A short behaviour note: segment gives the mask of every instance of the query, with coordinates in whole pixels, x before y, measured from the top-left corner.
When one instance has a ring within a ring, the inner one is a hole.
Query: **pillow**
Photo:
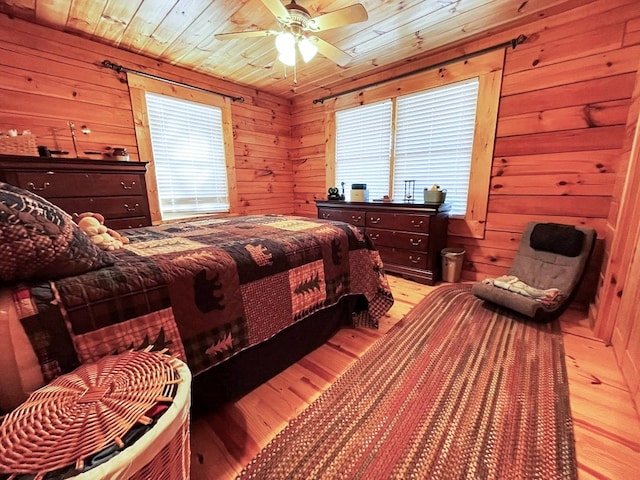
[[[576,257],[581,253],[585,236],[584,232],[573,227],[575,226],[550,223],[540,223],[535,225],[530,236],[530,245],[533,249],[545,251],[571,257]]]
[[[49,280],[76,275],[114,264],[114,257],[96,247],[73,221],[71,216],[58,207],[35,194],[6,183],[0,182],[0,282],[7,283],[34,279]]]

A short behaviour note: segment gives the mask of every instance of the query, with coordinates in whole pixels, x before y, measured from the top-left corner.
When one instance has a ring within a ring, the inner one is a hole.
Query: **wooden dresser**
[[[380,253],[386,272],[394,273],[424,284],[433,285],[441,279],[441,250],[446,247],[449,205],[436,205],[393,203],[329,201],[316,201],[318,212],[318,218],[342,221],[358,226],[373,242]]]
[[[0,180],[40,195],[71,214],[91,211],[102,214],[105,218],[105,224],[111,228],[118,229],[151,225],[150,214],[145,180],[146,162],[135,162],[58,158],[48,158],[0,155]]]

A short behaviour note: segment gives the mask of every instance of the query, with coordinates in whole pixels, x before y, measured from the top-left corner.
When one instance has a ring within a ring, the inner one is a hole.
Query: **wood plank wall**
[[[593,226],[597,229],[599,242],[580,296],[585,302],[593,299],[601,267],[605,227],[620,161],[626,121],[640,56],[640,3],[635,0],[599,0],[519,28],[478,40],[375,76],[350,80],[348,84],[331,86],[330,92],[339,92],[430,65],[515,38],[522,33],[529,37],[527,42],[507,52],[499,112],[485,235],[483,239],[467,238],[461,235],[450,235],[449,245],[464,247],[467,253],[462,279],[477,280],[506,273],[513,259],[524,226],[528,221],[543,220]],[[312,103],[313,97],[296,97],[294,101],[293,116],[294,120],[293,137],[298,143],[294,156],[294,196],[296,214],[315,216],[314,199],[325,198],[325,162],[324,107]],[[450,234],[456,232],[455,219],[450,225]]]
[[[21,131],[28,128],[37,136],[38,144],[46,145],[51,149],[68,151],[75,156],[67,121],[73,121],[78,128],[85,123],[93,132],[89,135],[77,135],[81,157],[84,151],[103,151],[108,146],[125,146],[136,161],[138,154],[129,92],[125,77],[99,65],[106,59],[130,68],[231,95],[245,97],[245,103],[232,103],[232,112],[239,207],[238,214],[276,213],[289,214],[293,212],[291,193],[293,189],[293,174],[289,150],[291,143],[291,102],[277,97],[184,69],[154,61],[148,58],[47,28],[31,24],[0,14],[0,132],[14,127]],[[97,161],[101,155],[91,155]]]
[[[637,410],[640,411],[640,323],[637,319],[638,304],[640,300],[640,251],[637,247],[640,243],[640,175],[640,73],[639,71],[627,123],[627,134],[622,151],[622,157],[628,156],[629,161],[626,167],[621,163],[607,226],[610,238],[605,251],[606,266],[601,277],[601,283],[591,317],[595,319],[594,331],[596,335],[612,345],[619,367],[628,385]]]

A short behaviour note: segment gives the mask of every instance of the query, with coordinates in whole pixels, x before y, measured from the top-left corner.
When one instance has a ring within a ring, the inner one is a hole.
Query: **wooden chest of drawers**
[[[401,275],[418,282],[433,285],[441,279],[441,250],[446,247],[449,205],[434,206],[410,204],[328,201],[316,201],[319,218],[342,221],[358,226],[373,242],[380,254],[387,272]]]
[[[151,225],[145,178],[146,162],[135,162],[13,156],[0,155],[0,180],[40,195],[71,214],[90,211],[102,214],[105,218],[105,224],[114,229],[119,229]]]

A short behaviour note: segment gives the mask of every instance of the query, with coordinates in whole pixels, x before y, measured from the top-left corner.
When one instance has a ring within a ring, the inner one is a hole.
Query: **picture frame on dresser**
[[[71,215],[87,212],[101,213],[104,217],[106,226],[115,230],[147,226],[152,225],[145,178],[148,162],[71,158],[35,157],[12,155],[0,155],[0,180],[43,197],[61,208]]]
[[[447,246],[447,233],[450,204],[431,204],[388,202],[360,202],[315,200],[319,218],[348,222],[357,227],[372,240],[380,254],[386,272],[399,275],[423,284],[434,285],[442,279],[440,251]]]

